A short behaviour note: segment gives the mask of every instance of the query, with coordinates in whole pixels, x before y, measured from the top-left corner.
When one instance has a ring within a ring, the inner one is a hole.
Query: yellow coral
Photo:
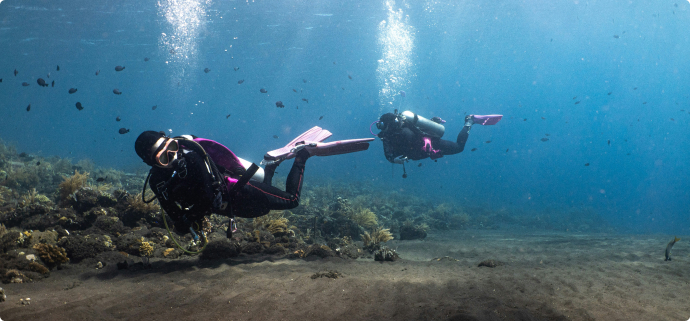
[[[141,242],[141,247],[140,245],[139,251],[140,255],[144,256],[148,256],[147,257],[153,254],[153,247],[150,242],[143,241],[145,242]]]
[[[42,205],[50,205],[53,203],[52,202],[49,198],[44,195],[38,193],[35,188],[32,188],[28,193],[22,196],[22,201],[21,199],[22,206],[27,207],[27,206],[44,204]]]
[[[69,196],[75,192],[80,188],[86,185],[90,173],[86,172],[81,175],[78,170],[75,170],[75,174],[70,177],[65,177],[63,181],[59,185],[60,200],[65,201],[69,198]]]
[[[367,248],[376,246],[383,242],[386,242],[393,239],[391,232],[390,234],[390,229],[384,229],[380,227],[374,229],[371,234],[367,232],[364,233],[364,235],[360,235],[364,243],[364,247]]]
[[[376,214],[367,208],[359,208],[350,212],[349,218],[354,222],[363,227],[368,228],[373,228],[377,226],[378,222]]]
[[[171,254],[174,250],[173,248],[168,248],[170,249],[166,249],[163,253],[163,256],[166,257]]]
[[[289,224],[289,220],[283,216],[286,211],[272,211],[268,214],[260,217],[254,218],[253,225],[254,229],[257,230],[264,229],[275,235],[277,234],[286,233],[289,231],[288,224]]]
[[[33,247],[42,259],[50,268],[61,265],[63,263],[69,262],[65,249],[58,246],[41,243],[35,245]]]

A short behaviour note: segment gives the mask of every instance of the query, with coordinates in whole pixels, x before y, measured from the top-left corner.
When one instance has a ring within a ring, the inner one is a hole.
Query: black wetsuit
[[[277,165],[267,166],[264,172],[264,182],[250,181],[231,196],[225,185],[218,188],[214,186],[215,177],[203,158],[196,151],[182,150],[178,153],[178,160],[173,168],[152,167],[149,186],[156,195],[163,209],[175,222],[175,226],[179,232],[187,231],[193,222],[198,222],[206,215],[213,213],[221,215],[251,218],[265,215],[271,210],[278,210],[291,209],[298,206],[306,161],[309,157],[309,153],[305,150],[300,151],[296,157],[286,182],[286,192],[270,185]],[[223,176],[236,178],[239,176],[219,166],[219,169]],[[227,202],[227,208],[222,206],[223,202]],[[228,182],[224,177],[221,182]]]
[[[441,138],[425,134],[413,125],[406,123],[400,124],[393,124],[381,131],[377,136],[382,139],[384,147],[384,153],[386,158],[389,162],[394,163],[395,158],[399,156],[406,157],[411,160],[419,160],[431,157],[435,159],[447,155],[451,155],[459,153],[463,151],[469,134],[470,126],[464,126],[457,137],[456,142],[441,139]],[[431,153],[424,150],[425,143],[424,140],[425,137],[429,138],[433,149],[438,151],[435,153]]]

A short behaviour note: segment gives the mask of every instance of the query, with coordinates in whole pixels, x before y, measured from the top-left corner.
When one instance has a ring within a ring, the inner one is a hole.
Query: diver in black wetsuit
[[[270,210],[292,209],[298,206],[306,162],[310,156],[327,156],[366,150],[373,139],[363,139],[322,143],[331,133],[316,126],[280,149],[269,152],[264,157],[267,164],[264,170],[257,166],[241,159],[224,146],[214,141],[192,136],[167,137],[163,132],[145,131],[135,141],[135,150],[145,163],[152,166],[146,181],[156,196],[148,201],[143,198],[145,202],[150,202],[157,197],[162,208],[173,220],[178,231],[183,233],[189,231],[196,236],[195,231],[202,231],[206,215],[214,213],[230,217],[252,218],[268,214]],[[270,185],[276,168],[283,160],[295,158],[287,179],[285,192]],[[228,236],[233,231],[229,227]]]
[[[453,155],[463,151],[472,125],[476,124],[485,125],[493,125],[501,119],[502,115],[469,115],[465,117],[465,123],[455,142],[441,139],[446,129],[442,124],[446,122],[438,117],[434,117],[430,120],[408,111],[401,113],[388,113],[381,116],[377,122],[377,127],[381,130],[377,135],[383,142],[385,156],[388,162],[402,164],[409,160],[418,160],[430,158],[435,160],[446,155]]]

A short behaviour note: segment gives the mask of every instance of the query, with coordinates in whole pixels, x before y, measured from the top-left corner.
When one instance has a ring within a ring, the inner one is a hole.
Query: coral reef
[[[372,252],[379,249],[380,244],[388,241],[394,239],[389,229],[384,229],[381,227],[374,229],[371,233],[365,232],[361,237],[364,243],[364,248]]]
[[[43,244],[36,244],[33,248],[39,255],[43,262],[51,269],[55,267],[59,267],[61,264],[69,262],[65,249],[55,245]]]
[[[413,220],[407,219],[400,228],[400,240],[407,240],[422,239],[426,237],[429,230],[429,226],[426,223],[416,224]]]
[[[84,186],[85,186],[89,177],[89,173],[87,172],[80,174],[78,170],[74,169],[74,175],[68,177],[64,177],[63,182],[59,184],[59,197],[61,202],[67,202],[71,195]]]
[[[352,221],[365,228],[370,229],[378,226],[378,222],[376,214],[368,208],[363,208],[361,207],[355,210],[351,210],[348,216]]]

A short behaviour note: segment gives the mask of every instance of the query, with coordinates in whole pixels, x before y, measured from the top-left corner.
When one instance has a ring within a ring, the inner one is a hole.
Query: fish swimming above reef
[[[31,106],[31,104],[29,104],[26,108],[27,113],[29,110],[30,112]]]
[[[320,115],[319,120],[321,120],[325,117],[323,116],[321,116]]]
[[[671,252],[672,248],[676,242],[681,240],[680,238],[674,237],[674,239],[669,242],[666,248],[665,253],[665,261],[671,261]]]
[[[472,148],[471,151],[473,152],[479,149],[477,148]]]
[[[48,85],[45,81],[44,79],[40,78],[38,78],[37,81],[38,85],[43,87],[47,87]]]
[[[281,102],[283,101],[278,101],[274,104],[276,104],[276,107],[280,108],[284,108],[285,107],[283,103]]]
[[[203,71],[206,73],[209,73],[211,70],[209,68],[205,68]]]
[[[351,75],[348,75],[348,77],[351,81],[353,79]]]
[[[23,81],[22,86],[27,87],[25,86],[29,86],[29,83],[28,82],[24,82]]]
[[[79,102],[78,102],[75,104],[77,109],[80,111],[84,109],[81,103]]]
[[[18,72],[15,68],[14,72],[14,76],[16,77],[18,73]]]
[[[119,66],[119,65],[115,67],[115,71],[119,72],[120,71],[124,70],[126,68],[123,66]]]
[[[124,128],[120,128],[118,132],[120,133],[118,134],[125,134],[129,132],[131,130]]]
[[[240,81],[239,79],[238,84],[242,84],[244,81],[244,79],[241,80]]]
[[[580,103],[580,101],[576,101],[574,104],[576,105]]]
[[[73,93],[77,92],[77,89],[75,88],[71,88],[68,90],[69,94],[73,94]]]
[[[150,59],[147,57],[145,57],[144,60],[146,62],[148,62]]]
[[[97,70],[95,73],[96,76],[98,76],[100,72],[100,70]]]
[[[57,69],[55,70],[60,71],[60,67],[61,66],[57,65]]]
[[[292,89],[293,91],[293,92],[297,93],[297,90],[296,89]]]
[[[122,92],[118,90],[120,89],[115,88],[117,89],[113,89],[113,93],[117,95],[121,95],[122,93]]]
[[[303,79],[303,83],[307,83],[307,80],[305,79]],[[16,73],[16,70],[15,71]],[[16,74],[15,73],[15,75],[16,75]]]
[[[308,103],[309,103],[308,99],[304,98],[302,98],[302,101],[304,101]]]
[[[241,68],[237,67],[232,68],[235,70],[233,71],[237,71]]]
[[[263,88],[261,88],[260,91],[262,93],[267,93],[267,90]]]
[[[154,105],[153,107],[152,105],[152,110],[156,110],[157,106],[158,105]]]
[[[121,121],[121,117],[117,116],[116,119],[117,122]]]
[[[550,139],[546,138],[541,138],[541,141],[544,142],[548,141]]]
[[[54,79],[51,84],[51,87],[54,87],[55,83]],[[1,78],[0,81],[1,83]]]
[[[273,135],[274,140],[275,139],[278,139],[280,137],[277,135]]]

